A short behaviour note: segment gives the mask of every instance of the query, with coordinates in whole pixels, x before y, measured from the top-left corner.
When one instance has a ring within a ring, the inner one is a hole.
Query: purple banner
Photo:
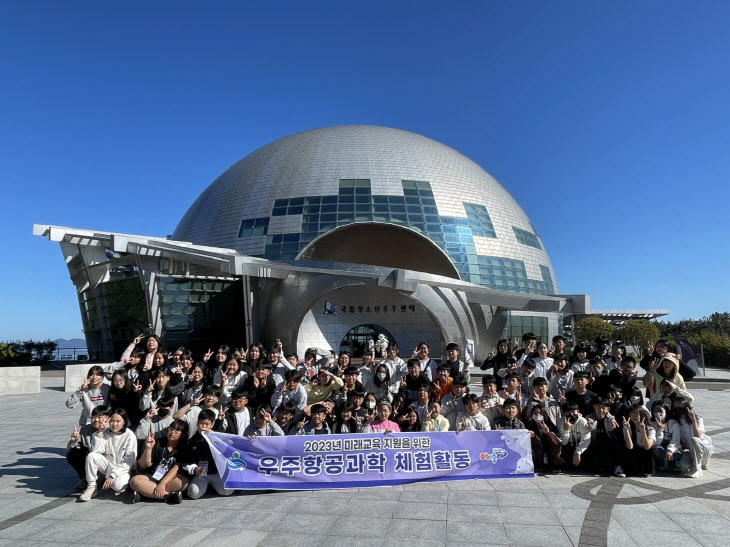
[[[529,432],[525,430],[500,430],[496,431],[477,431],[418,433],[356,434],[313,436],[309,435],[248,438],[229,434],[210,432],[208,437],[218,470],[226,488],[239,489],[280,489],[285,490],[379,486],[402,484],[411,482],[529,476],[533,474],[532,452]]]

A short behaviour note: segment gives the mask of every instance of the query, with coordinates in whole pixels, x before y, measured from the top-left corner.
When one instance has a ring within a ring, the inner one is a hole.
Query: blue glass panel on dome
[[[517,240],[522,244],[533,247],[538,249],[542,249],[537,237],[534,233],[529,232],[513,226],[513,230],[515,234]]]
[[[263,218],[247,219],[242,220],[239,230],[238,237],[251,237],[257,235],[266,235],[269,222],[269,217],[261,217]]]
[[[549,268],[541,265],[541,280],[529,280],[523,261],[500,257],[478,255],[473,236],[496,238],[496,233],[485,205],[463,202],[465,217],[440,216],[430,185],[427,181],[402,181],[403,195],[371,195],[370,179],[340,179],[337,195],[276,199],[271,216],[303,213],[301,234],[274,235],[267,238],[265,252],[262,256],[273,260],[292,258],[315,238],[341,226],[358,222],[381,222],[405,226],[425,235],[449,256],[461,278],[487,287],[536,294],[552,294],[554,289]],[[242,236],[266,233],[269,218],[246,220],[241,229]],[[541,248],[535,234],[523,230],[520,235],[515,228],[515,235],[521,243]]]
[[[541,265],[540,264],[540,268],[546,292],[551,295],[555,293],[554,287],[550,270],[547,266]]]

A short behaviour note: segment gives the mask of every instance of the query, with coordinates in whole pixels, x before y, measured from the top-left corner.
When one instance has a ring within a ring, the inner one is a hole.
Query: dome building
[[[368,341],[382,334],[409,355],[419,341],[427,341],[437,356],[448,341],[473,346],[476,359],[482,359],[499,339],[532,331],[545,341],[563,330],[562,320],[590,309],[588,296],[558,296],[558,284],[544,244],[526,214],[505,188],[473,161],[443,144],[410,132],[376,126],[338,126],[301,132],[265,145],[230,167],[199,195],[168,239],[38,226],[36,232],[60,243],[79,295],[87,342],[92,355],[110,359],[142,328],[165,337],[166,346],[183,345],[197,349],[224,343],[244,346],[256,340],[268,343],[280,337],[286,350],[302,354],[310,346],[361,353]],[[126,309],[123,321],[114,311]]]

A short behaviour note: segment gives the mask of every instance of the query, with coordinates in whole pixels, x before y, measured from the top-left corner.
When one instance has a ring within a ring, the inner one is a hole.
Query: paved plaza
[[[78,503],[70,493],[78,479],[65,461],[65,446],[80,411],[66,409],[60,378],[44,378],[41,394],[0,397],[0,545],[22,546],[70,543],[88,545],[248,545],[295,546],[322,545],[422,547],[452,545],[589,546],[677,545],[728,546],[730,533],[730,420],[726,419],[730,401],[730,391],[695,389],[696,407],[717,450],[701,480],[693,480],[674,475],[623,479],[587,475],[537,476],[533,478],[439,482],[366,489],[241,494],[228,498],[208,497],[195,501],[185,499],[179,507],[151,501],[132,505],[129,492],[117,496],[104,492],[87,504]]]

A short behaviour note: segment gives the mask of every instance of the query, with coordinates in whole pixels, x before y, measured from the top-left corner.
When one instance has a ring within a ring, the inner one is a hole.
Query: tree
[[[646,350],[649,342],[655,342],[660,336],[659,328],[655,324],[645,320],[628,320],[619,331],[617,337],[623,340],[625,345],[634,347],[638,357],[642,357]]]
[[[575,333],[579,341],[585,341],[593,343],[596,338],[600,336],[607,336],[610,340],[615,330],[613,325],[597,317],[586,317],[575,325]]]
[[[0,343],[0,362],[5,362],[3,361],[9,360],[17,356],[15,352],[14,352],[11,344]]]

